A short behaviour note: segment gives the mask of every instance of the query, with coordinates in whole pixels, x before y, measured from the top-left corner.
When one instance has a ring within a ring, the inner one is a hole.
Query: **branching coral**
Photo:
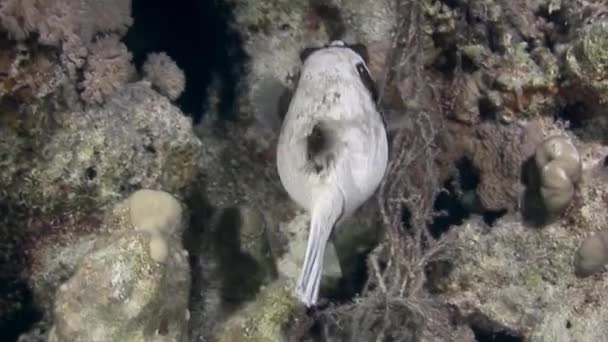
[[[110,95],[123,86],[131,73],[130,56],[125,46],[119,41],[132,23],[131,12],[131,1],[113,0],[58,0],[54,1],[32,0],[2,0],[0,4],[0,26],[14,39],[21,42],[34,36],[39,44],[58,50],[59,61],[72,83],[78,83],[82,90],[81,97],[85,103],[101,103]],[[85,79],[81,80],[82,72]]]
[[[134,74],[135,71],[131,61],[132,56],[125,45],[121,42],[117,36],[112,35],[107,37],[102,38],[91,44],[90,49],[90,53],[84,66],[84,78],[79,84],[82,91],[81,98],[87,103],[91,104],[95,103],[100,104],[104,103],[107,98],[112,96],[126,84]]]
[[[185,89],[186,79],[184,73],[170,57],[166,53],[162,52],[160,53],[152,53],[148,55],[143,67],[143,71],[146,78],[152,83],[154,87],[158,89],[160,93],[175,101]]]
[[[0,4],[0,23],[16,40],[23,40],[31,34],[37,33],[39,42],[46,45],[59,46],[65,42],[77,40],[83,43],[89,43],[97,32],[124,34],[132,23],[131,12],[131,1],[115,0],[56,0],[52,1],[40,0],[3,0]]]

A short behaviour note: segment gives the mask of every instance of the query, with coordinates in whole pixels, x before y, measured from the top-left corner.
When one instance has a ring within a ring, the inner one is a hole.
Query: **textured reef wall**
[[[606,332],[607,199],[607,141],[608,8],[602,1],[588,0],[406,0],[384,1],[360,0],[280,0],[219,2],[213,13],[225,18],[226,42],[208,46],[210,59],[190,60],[175,51],[141,51],[152,38],[137,26],[129,0],[0,0],[0,333],[12,340],[89,341],[485,341],[494,335],[512,341],[604,341]],[[281,121],[298,76],[300,50],[338,38],[366,45],[370,70],[379,88],[381,108],[390,127],[391,163],[377,195],[335,232],[325,257],[320,307],[308,312],[292,295],[305,247],[309,218],[290,201],[279,183],[274,157]],[[209,104],[200,123],[181,111],[192,101]],[[199,63],[234,57],[234,65],[218,71]],[[191,49],[192,40],[176,38],[172,48],[203,53],[203,48]],[[192,36],[219,33],[189,25]]]

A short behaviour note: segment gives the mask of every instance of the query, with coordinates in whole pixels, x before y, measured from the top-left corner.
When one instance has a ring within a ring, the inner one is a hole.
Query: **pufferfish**
[[[316,305],[318,299],[325,249],[333,229],[351,215],[373,195],[383,179],[388,163],[388,146],[386,126],[376,104],[377,92],[362,54],[357,53],[353,47],[337,40],[324,47],[306,50],[298,80],[281,128],[277,149],[277,167],[281,182],[290,197],[311,216],[306,252],[300,275],[296,287],[296,294],[307,307]]]

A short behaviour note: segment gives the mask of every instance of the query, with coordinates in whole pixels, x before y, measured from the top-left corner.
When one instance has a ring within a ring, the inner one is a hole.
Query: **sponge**
[[[182,209],[180,203],[171,195],[163,191],[156,190],[142,189],[133,193],[128,199],[131,223],[138,230],[143,230],[152,233],[158,232],[173,233],[179,228],[182,215]]]

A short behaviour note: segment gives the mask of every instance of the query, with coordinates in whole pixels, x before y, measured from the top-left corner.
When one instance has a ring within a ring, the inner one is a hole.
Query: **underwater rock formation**
[[[117,216],[108,219],[108,230],[113,231],[107,238],[100,237],[91,250],[82,258],[74,275],[59,287],[54,308],[54,325],[49,338],[52,342],[71,341],[164,341],[171,342],[188,341],[187,323],[189,319],[188,303],[190,280],[187,252],[182,248],[180,239],[183,226],[180,203],[163,191],[140,190],[118,205],[114,212]]]
[[[163,189],[178,197],[183,196],[198,173],[201,143],[193,133],[191,120],[183,115],[166,97],[153,90],[149,82],[141,81],[131,61],[131,53],[121,41],[131,24],[131,1],[83,1],[63,0],[50,2],[34,0],[21,1],[3,0],[0,4],[0,148],[0,210],[2,218],[0,225],[0,282],[7,285],[0,294],[0,329],[10,339],[38,319],[40,324],[34,328],[44,335],[51,316],[50,312],[56,288],[73,274],[78,262],[106,232],[102,226],[104,210],[133,191],[142,188]],[[163,243],[155,238],[154,243],[162,250]]]
[[[608,222],[605,215],[596,213],[597,209],[605,206],[605,195],[608,191],[603,178],[592,172],[602,160],[602,153],[593,145],[582,145],[581,155],[585,156],[585,175],[576,206],[569,211],[568,218],[552,222],[539,229],[522,224],[520,215],[508,214],[489,227],[481,219],[473,219],[455,228],[457,237],[453,247],[457,252],[450,262],[450,271],[446,273],[446,278],[438,279],[443,289],[439,293],[448,303],[456,308],[459,316],[471,326],[486,333],[507,335],[528,341],[575,340],[601,340],[606,332],[603,323],[608,317],[608,311],[600,304],[605,300],[606,282],[600,278],[579,278],[577,274],[580,270],[580,245],[586,236],[603,229]]]
[[[0,176],[6,192],[6,200],[17,201],[30,208],[36,208],[43,212],[58,212],[73,210],[84,212],[111,202],[130,190],[143,187],[149,188],[160,187],[171,192],[183,192],[196,175],[201,143],[193,134],[190,120],[186,117],[164,97],[152,90],[148,84],[140,82],[131,84],[102,107],[95,107],[85,111],[64,112],[55,130],[40,132],[40,135],[26,138],[16,132],[5,127],[0,141],[8,166],[0,172]]]
[[[484,0],[373,1],[369,0],[227,1],[249,60],[236,84],[211,83],[208,112],[197,127],[172,103],[183,92],[185,75],[162,51],[151,55],[140,76],[133,67],[131,52],[121,41],[131,24],[130,1],[108,0],[0,0],[0,282],[7,290],[0,294],[0,330],[25,315],[23,307],[40,309],[41,321],[25,337],[44,339],[54,322],[51,340],[262,341],[322,338],[337,340],[390,338],[403,341],[474,341],[486,333],[533,341],[553,341],[565,337],[587,342],[604,339],[604,303],[603,254],[583,247],[606,227],[606,144],[605,102],[606,4],[599,0]],[[301,48],[323,45],[335,37],[367,45],[370,70],[380,89],[382,111],[401,120],[391,135],[393,168],[379,201],[371,201],[334,236],[335,253],[329,253],[323,295],[331,303],[306,313],[290,295],[301,257],[309,219],[293,206],[279,184],[274,161],[276,139],[289,94],[297,79]],[[545,137],[565,133],[580,152],[584,172],[558,218],[540,228],[527,226],[520,214],[524,164]],[[223,121],[217,94],[227,88],[238,95],[235,103],[221,106],[235,108],[232,121]],[[456,164],[466,158],[478,183],[463,193]],[[175,208],[165,223],[133,222],[132,212],[154,219],[161,209]],[[141,188],[144,201],[136,211],[123,199]],[[507,214],[489,226],[476,215],[505,210]],[[444,214],[435,196],[440,193],[454,199]],[[434,230],[437,216],[447,217],[445,231]],[[465,208],[461,219],[449,214],[452,205]],[[577,278],[575,270],[581,267],[592,275]],[[226,55],[240,54],[230,42]],[[442,252],[451,255],[446,261],[433,259]],[[169,193],[149,202],[160,189]],[[379,213],[378,202],[392,209]]]

